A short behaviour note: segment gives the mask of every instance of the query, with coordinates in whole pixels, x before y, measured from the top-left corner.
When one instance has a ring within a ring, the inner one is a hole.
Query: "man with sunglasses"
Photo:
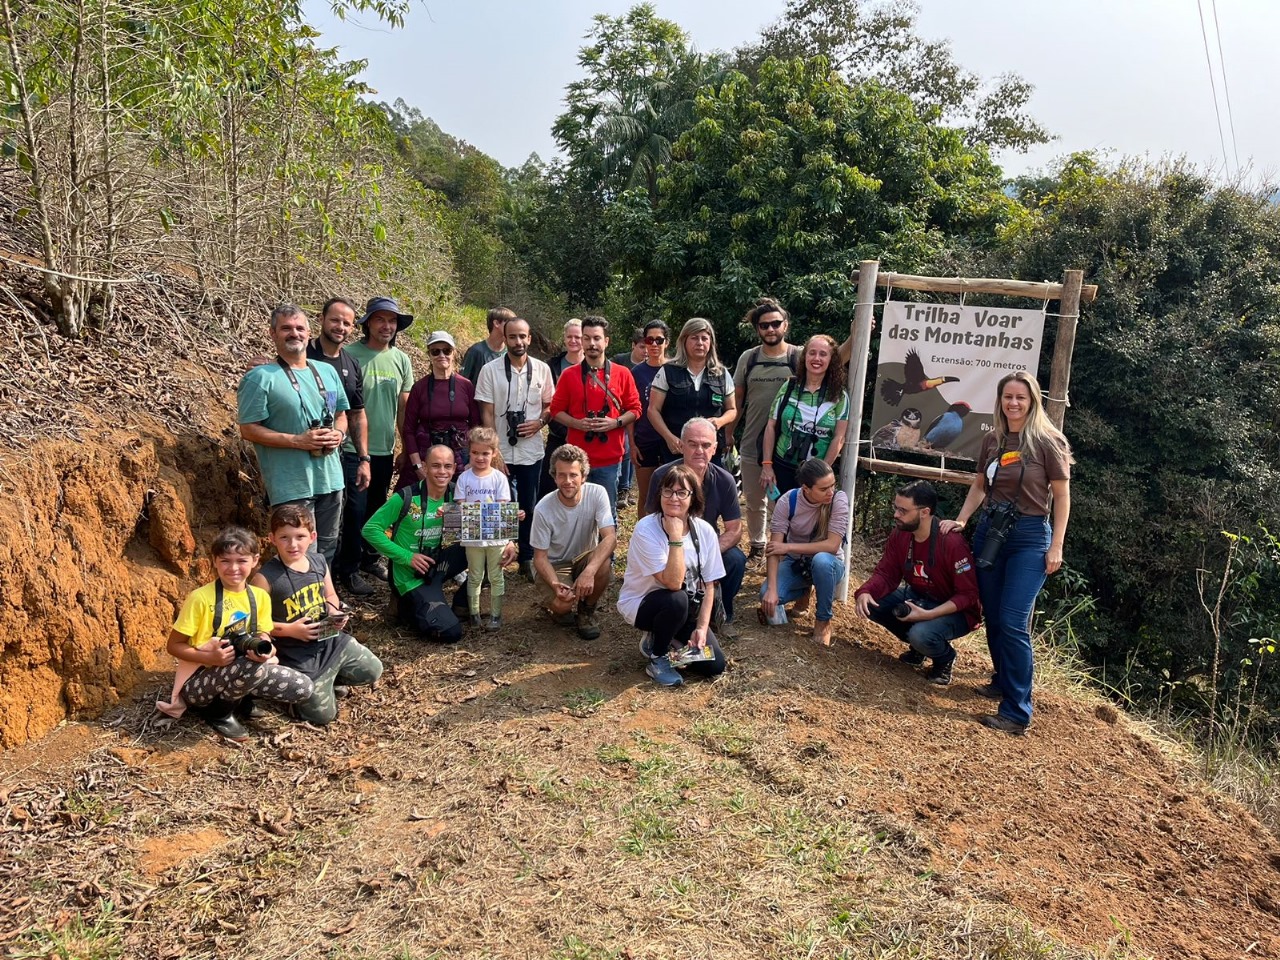
[[[566,368],[559,379],[552,401],[550,412],[553,418],[567,428],[569,443],[587,451],[591,465],[588,481],[604,487],[608,495],[611,511],[616,521],[619,468],[625,450],[626,428],[640,416],[640,400],[631,372],[607,359],[608,323],[604,317],[590,316],[581,320],[584,360],[575,367]]]
[[[483,425],[495,429],[499,438],[499,447],[520,508],[526,515],[519,525],[518,557],[520,573],[531,583],[535,582],[534,555],[530,537],[545,451],[541,429],[548,424],[554,388],[550,369],[546,362],[528,356],[531,334],[529,323],[519,317],[505,322],[506,355],[490,362],[481,369],[475,392]]]
[[[746,314],[744,322],[752,327],[760,338],[759,344],[744,351],[739,357],[734,374],[736,404],[743,427],[739,446],[743,494],[745,498],[748,531],[751,544],[748,561],[763,560],[767,535],[768,503],[760,483],[762,436],[769,422],[769,413],[780,386],[794,375],[799,366],[801,347],[787,343],[786,337],[789,327],[789,314],[775,299],[765,297],[759,300]]]

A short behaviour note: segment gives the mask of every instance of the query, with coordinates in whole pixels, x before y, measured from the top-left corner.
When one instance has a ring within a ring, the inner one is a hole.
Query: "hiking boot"
[[[1003,699],[1003,695],[998,686],[994,683],[989,682],[975,688],[974,691],[979,696],[989,699],[999,701]]]
[[[654,659],[653,648],[653,635],[651,631],[644,631],[641,635],[639,643],[639,649],[641,654],[648,660]]]
[[[206,715],[204,718],[207,724],[224,738],[236,742],[244,742],[249,740],[249,732],[232,712],[221,715]]]
[[[651,659],[646,668],[646,674],[657,683],[665,687],[675,687],[683,684],[683,678],[680,674],[671,664],[668,656],[665,655]]]
[[[556,624],[563,627],[572,628],[576,626],[577,622],[577,616],[572,610],[559,615],[553,615],[553,619]]]
[[[926,659],[924,655],[913,648],[909,648],[898,655],[898,659],[904,663],[914,667],[922,665]]]
[[[764,544],[752,544],[746,561],[750,565],[755,565],[758,563],[763,563],[765,559],[765,548]]]
[[[593,640],[598,638],[602,631],[596,618],[595,608],[580,604],[575,619],[575,624],[578,635],[584,640]]]
[[[482,618],[478,613],[469,615],[469,625],[474,629],[481,629],[484,625]]]
[[[1018,723],[998,714],[992,715],[985,715],[980,718],[980,723],[988,728],[1014,736],[1024,736],[1031,725]]]
[[[519,575],[523,576],[530,584],[536,583],[536,572],[534,566],[533,561],[520,561],[518,568]]]
[[[949,685],[952,680],[952,669],[956,656],[954,652],[948,657],[943,659],[935,658],[930,668],[926,673],[927,680],[934,685],[943,686]]]
[[[491,616],[486,626],[486,629],[491,632],[495,632],[501,629],[502,623],[502,614],[497,614]]]
[[[360,566],[360,571],[368,574],[382,581],[387,581],[388,577],[388,570],[386,558],[379,557],[375,559],[363,562]]]
[[[376,589],[357,571],[339,580],[344,592],[356,597],[365,597],[373,595]]]
[[[717,638],[723,640],[738,640],[739,634],[731,621],[726,620],[721,624],[719,629],[716,633]]]

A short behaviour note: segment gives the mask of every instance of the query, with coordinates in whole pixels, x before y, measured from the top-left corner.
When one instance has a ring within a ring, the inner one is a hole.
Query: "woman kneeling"
[[[810,458],[801,465],[796,476],[798,487],[781,496],[774,511],[770,542],[766,545],[767,579],[761,590],[761,620],[774,622],[777,606],[806,598],[811,587],[816,588],[817,598],[813,639],[824,645],[830,645],[835,590],[846,572],[839,553],[848,526],[849,506],[847,493],[836,490],[836,479],[832,467],[821,458]]]
[[[662,686],[677,686],[684,682],[678,668],[709,678],[724,672],[726,660],[709,626],[714,606],[716,584],[725,574],[715,529],[700,517],[705,503],[700,484],[691,469],[678,463],[664,475],[660,492],[660,513],[647,515],[635,525],[628,551],[628,558],[617,609],[628,622],[642,630],[641,651],[649,660],[646,673]]]

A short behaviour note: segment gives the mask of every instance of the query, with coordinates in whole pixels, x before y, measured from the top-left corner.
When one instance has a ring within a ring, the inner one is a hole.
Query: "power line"
[[[1237,141],[1235,132],[1232,107],[1230,99],[1220,30],[1216,6],[1216,0],[1211,0],[1219,53],[1220,69],[1222,73],[1224,92],[1228,113],[1229,127],[1232,137],[1232,142],[1237,172],[1239,172],[1240,166]]]
[[[1224,163],[1224,172],[1229,173],[1229,162],[1225,145],[1225,139],[1223,132],[1214,76],[1202,6],[1202,0],[1196,0],[1198,8],[1206,61],[1208,67],[1214,106]]]

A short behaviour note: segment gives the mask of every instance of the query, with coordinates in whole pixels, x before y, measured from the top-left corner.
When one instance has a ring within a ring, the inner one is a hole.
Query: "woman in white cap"
[[[397,485],[398,490],[423,477],[425,454],[432,445],[441,444],[451,448],[455,455],[455,474],[465,468],[467,461],[467,435],[471,428],[482,424],[472,382],[456,372],[456,343],[447,331],[438,330],[431,333],[427,343],[432,371],[415,383],[409,395],[402,428],[405,460]]]

